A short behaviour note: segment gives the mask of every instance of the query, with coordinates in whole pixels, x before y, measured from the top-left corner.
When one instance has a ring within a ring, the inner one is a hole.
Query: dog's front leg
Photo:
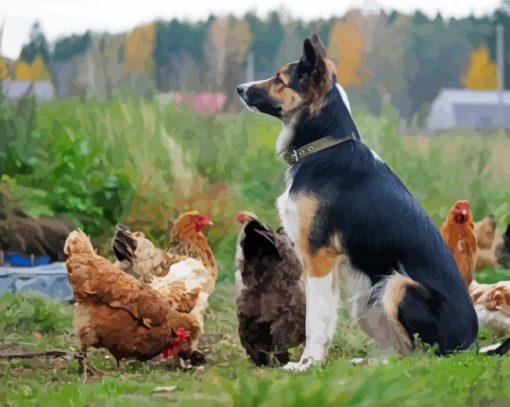
[[[302,263],[306,277],[306,346],[299,363],[287,363],[283,369],[301,371],[306,369],[311,365],[321,363],[325,358],[335,330],[339,300],[337,276],[335,270],[341,252],[335,238],[317,240],[330,241],[330,245],[316,245],[317,238],[315,234],[315,242],[311,241],[311,232],[314,227],[314,221],[322,224],[318,200],[313,197],[302,195],[295,195],[289,196],[287,191],[278,201],[283,225],[295,245],[296,254]]]
[[[288,363],[284,369],[301,371],[306,370],[310,365],[322,363],[327,356],[327,352],[335,331],[339,299],[334,278],[334,274],[331,270],[326,276],[318,277],[308,276],[306,284],[306,345],[303,354],[299,363]]]
[[[319,364],[323,362],[327,355],[328,348],[332,341],[336,326],[339,298],[336,279],[333,270],[323,276],[316,276],[308,274],[306,284],[306,346],[299,363],[288,363],[283,369],[295,371],[303,371],[313,364]]]

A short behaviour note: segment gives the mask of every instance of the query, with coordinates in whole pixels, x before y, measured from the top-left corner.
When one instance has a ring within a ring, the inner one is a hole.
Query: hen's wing
[[[495,332],[499,335],[510,335],[510,281],[504,281],[493,284],[479,284],[474,281],[470,287],[469,291],[474,304],[480,326],[491,330]]]
[[[198,286],[191,288],[183,281],[179,281],[167,282],[165,277],[160,278],[154,278],[150,285],[153,288],[162,295],[172,308],[180,312],[189,313],[194,309],[197,304],[198,298],[201,291],[200,287]]]
[[[167,274],[169,269],[172,264],[181,259],[181,257],[169,254],[158,248],[141,232],[131,232],[126,226],[118,224],[112,246],[117,259],[121,262],[120,265],[130,263],[132,268],[122,267],[124,271],[126,271],[138,278],[142,278],[145,282],[150,282],[152,276],[163,276]]]

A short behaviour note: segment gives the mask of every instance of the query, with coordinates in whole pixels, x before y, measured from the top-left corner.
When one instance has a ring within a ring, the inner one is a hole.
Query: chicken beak
[[[214,225],[214,224],[210,219],[207,224],[210,225]]]
[[[463,216],[467,216],[468,213],[466,209],[463,209],[461,213],[462,213]]]

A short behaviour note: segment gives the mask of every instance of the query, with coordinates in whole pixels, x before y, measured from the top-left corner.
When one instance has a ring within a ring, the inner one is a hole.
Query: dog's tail
[[[464,302],[461,297],[454,301],[432,288],[414,282],[406,287],[405,293],[398,306],[398,320],[412,338],[417,333],[423,342],[437,346],[436,353],[441,356],[457,351],[469,349],[476,343],[476,337],[478,330],[477,316],[468,298]],[[463,314],[463,318],[458,317]]]
[[[510,338],[508,338],[501,343],[500,343],[493,345],[488,346],[481,349],[480,349],[479,353],[485,354],[491,356],[502,356],[506,354],[510,351]]]

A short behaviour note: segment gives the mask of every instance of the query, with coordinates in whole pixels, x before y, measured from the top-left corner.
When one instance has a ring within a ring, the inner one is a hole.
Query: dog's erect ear
[[[303,47],[303,55],[299,62],[299,73],[301,77],[306,74],[310,74],[313,70],[316,64],[317,60],[317,54],[313,45],[311,41],[307,38],[304,42]]]
[[[325,58],[327,53],[326,49],[317,33],[313,35],[311,40],[313,45],[316,50],[320,55],[323,58]]]
[[[325,59],[326,51],[318,36],[314,34],[311,39],[305,39],[303,46],[303,55],[299,61],[298,72],[299,78],[311,77],[315,83],[314,86],[321,85],[327,73]]]

